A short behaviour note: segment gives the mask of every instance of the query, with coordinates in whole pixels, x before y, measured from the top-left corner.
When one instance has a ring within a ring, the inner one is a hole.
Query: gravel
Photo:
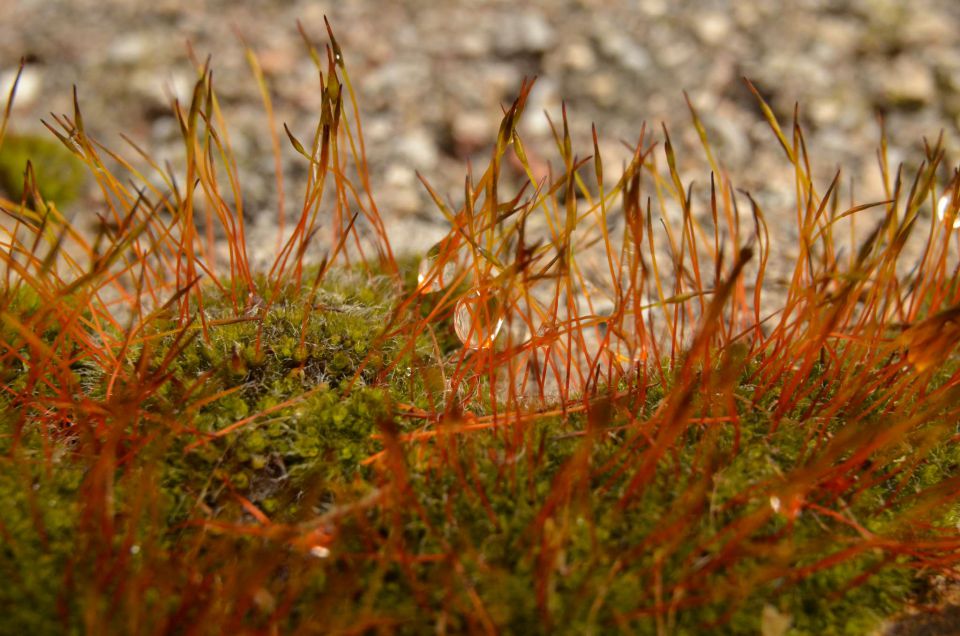
[[[884,114],[893,157],[918,162],[922,136],[935,137],[942,128],[954,140],[960,120],[960,54],[952,42],[960,23],[960,4],[949,0],[920,0],[909,4],[884,0],[701,2],[567,0],[528,2],[375,2],[371,0],[337,3],[203,0],[187,3],[174,1],[24,0],[0,5],[0,85],[8,81],[21,55],[29,61],[14,121],[17,129],[40,129],[39,118],[70,111],[70,86],[77,83],[87,126],[113,147],[121,130],[161,156],[177,156],[179,129],[170,114],[170,97],[187,100],[195,75],[188,58],[188,41],[200,60],[212,54],[215,81],[240,155],[249,214],[274,214],[270,145],[256,88],[245,63],[240,36],[258,52],[273,91],[278,119],[308,138],[320,105],[316,75],[295,27],[299,18],[316,42],[326,41],[321,19],[325,11],[337,31],[361,100],[377,197],[399,251],[422,250],[444,225],[413,172],[424,173],[439,192],[457,201],[467,160],[483,166],[498,124],[501,105],[511,101],[524,77],[538,76],[523,128],[528,146],[549,156],[553,144],[543,110],[558,118],[562,99],[566,101],[580,155],[590,154],[590,123],[597,122],[607,165],[618,165],[625,155],[621,140],[635,140],[642,120],[658,130],[661,120],[670,125],[686,179],[704,183],[709,176],[683,101],[685,89],[704,118],[719,157],[736,184],[758,195],[771,218],[791,219],[792,178],[741,76],[752,78],[785,122],[798,101],[817,175],[824,184],[841,165],[862,199],[880,198],[875,151],[880,136],[876,113]]]

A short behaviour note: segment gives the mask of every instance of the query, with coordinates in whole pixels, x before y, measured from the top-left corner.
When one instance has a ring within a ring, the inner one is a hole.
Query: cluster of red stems
[[[174,104],[186,148],[179,178],[128,140],[136,156],[130,160],[88,137],[79,109],[47,126],[92,171],[103,202],[95,235],[69,222],[37,189],[29,166],[23,201],[0,201],[3,213],[1,318],[19,341],[0,343],[3,365],[18,360],[29,377],[21,391],[3,387],[20,423],[47,431],[51,463],[58,437],[69,429],[92,459],[83,486],[83,530],[103,552],[103,589],[128,565],[109,546],[134,544],[132,517],[152,514],[150,496],[131,497],[131,484],[149,484],[150,470],[136,460],[159,426],[193,438],[187,452],[298,402],[300,396],[214,433],[198,433],[188,421],[169,421],[145,407],[167,378],[170,364],[192,338],[209,339],[219,326],[204,310],[205,294],[215,287],[232,303],[236,319],[262,320],[285,285],[317,289],[334,266],[394,279],[399,299],[377,342],[400,337],[410,345],[385,364],[379,381],[410,360],[414,344],[450,323],[463,346],[435,354],[444,387],[429,407],[398,402],[390,406],[398,426],[382,427],[382,452],[365,460],[383,487],[324,516],[294,526],[279,524],[237,492],[251,523],[215,525],[218,533],[263,537],[326,556],[336,552],[337,520],[371,509],[402,509],[410,504],[410,453],[441,467],[453,437],[499,435],[506,453],[518,455],[543,417],[582,417],[584,446],[560,472],[532,531],[545,546],[558,539],[549,518],[575,498],[582,475],[605,468],[590,464],[589,447],[614,411],[623,441],[614,463],[634,470],[618,502],[624,510],[634,505],[690,427],[738,431],[743,417],[762,408],[772,433],[790,413],[808,423],[809,457],[763,493],[771,501],[717,532],[717,568],[735,557],[739,543],[777,514],[791,520],[811,507],[851,530],[842,551],[805,567],[811,572],[876,549],[926,570],[949,571],[960,561],[960,538],[955,529],[934,526],[934,513],[958,501],[960,474],[917,494],[895,530],[880,537],[813,492],[849,499],[881,480],[906,482],[934,444],[958,442],[960,369],[939,380],[960,334],[957,216],[960,178],[938,179],[945,159],[941,143],[929,146],[913,181],[887,167],[885,147],[878,155],[885,195],[878,203],[842,205],[837,178],[818,194],[800,125],[783,130],[766,104],[756,95],[795,175],[798,252],[781,304],[773,309],[760,299],[773,246],[764,213],[750,196],[737,192],[715,159],[694,108],[689,108],[712,172],[705,196],[683,183],[665,127],[661,146],[643,129],[622,172],[612,181],[596,145],[582,158],[575,155],[566,116],[553,129],[561,163],[546,170],[532,165],[517,129],[532,83],[505,110],[489,164],[478,180],[469,172],[458,210],[423,181],[451,229],[421,262],[416,288],[406,287],[373,194],[356,98],[333,33],[324,55],[305,40],[319,71],[324,105],[311,143],[303,143],[284,125],[290,144],[310,166],[299,215],[286,219],[280,131],[275,124],[267,84],[251,51],[248,57],[264,101],[275,153],[279,239],[263,289],[249,261],[240,178],[208,67],[200,66],[191,104]],[[185,586],[214,587],[215,595],[245,597],[247,570],[223,557],[219,577],[196,576]],[[436,559],[462,574],[457,554],[413,555],[372,545],[369,552],[402,565]],[[853,228],[858,214],[876,219],[858,246],[840,252],[839,226]],[[109,379],[102,397],[90,397],[73,370],[92,364]],[[25,319],[10,308],[19,287],[33,290],[43,307]],[[907,243],[927,231],[916,266],[904,273],[900,258]],[[893,470],[880,470],[908,434],[916,451]],[[159,366],[147,366],[153,342],[173,336],[175,343]],[[666,614],[675,588],[638,612]],[[319,242],[330,247],[320,264],[308,265],[306,254]],[[694,590],[701,573],[692,569],[671,584]],[[644,410],[652,386],[670,387],[652,410]],[[126,482],[128,505],[117,510],[114,490]],[[180,567],[202,552],[200,539],[179,558]],[[133,597],[158,580],[143,577],[127,591]],[[541,559],[543,581],[558,575]],[[265,345],[262,328],[252,344],[259,353]],[[845,420],[839,433],[827,430],[838,417]],[[55,342],[39,337],[56,324]],[[524,182],[506,195],[504,182]],[[656,535],[668,545],[669,527]],[[14,93],[2,120],[5,131]]]

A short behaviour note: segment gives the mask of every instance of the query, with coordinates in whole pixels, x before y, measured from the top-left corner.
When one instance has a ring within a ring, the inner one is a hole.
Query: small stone
[[[521,135],[541,136],[549,135],[551,130],[549,122],[543,113],[548,112],[555,121],[560,109],[561,104],[556,83],[549,78],[544,77],[539,79],[534,85],[529,96],[527,106],[525,110],[526,114],[521,121]]]
[[[617,81],[615,77],[612,73],[604,72],[596,74],[589,78],[588,83],[588,91],[592,98],[596,101],[598,105],[606,107],[612,105],[616,96],[617,86]]]
[[[710,134],[711,141],[716,144],[718,154],[733,162],[739,163],[747,160],[750,153],[750,143],[742,127],[729,117],[712,110],[704,111],[703,120]]]
[[[587,42],[581,41],[574,41],[564,49],[562,61],[563,65],[567,68],[574,71],[587,71],[594,67],[596,59],[593,49]]]
[[[158,106],[167,106],[171,99],[177,99],[181,105],[188,107],[191,101],[196,79],[194,75],[181,71],[172,71],[165,77],[152,70],[146,70],[134,73],[129,85],[142,96]]]
[[[514,16],[504,16],[502,27],[498,34],[497,48],[500,53],[508,55],[522,53],[541,53],[547,50],[553,45],[555,38],[554,30],[541,13],[533,11],[527,11]]]
[[[457,114],[452,123],[452,131],[455,142],[460,146],[467,148],[475,148],[494,141],[497,129],[497,123],[495,118],[484,112],[466,111]]]
[[[414,185],[417,181],[415,171],[402,165],[396,164],[391,164],[387,169],[384,178],[386,185],[391,188],[410,186]]]
[[[955,119],[960,115],[960,52],[942,50],[937,52],[935,59],[937,81],[941,91],[940,95],[941,103],[944,113]]]
[[[733,3],[731,7],[734,19],[739,26],[745,29],[750,29],[756,26],[764,17],[753,3]]]
[[[128,33],[116,39],[107,49],[107,57],[112,61],[116,63],[133,65],[145,59],[149,56],[150,50],[148,39],[143,33],[137,32]]]
[[[954,37],[955,21],[951,16],[933,11],[911,11],[903,34],[907,43],[916,46],[930,47],[932,45],[947,45],[948,49]]]
[[[394,123],[389,117],[378,115],[373,115],[364,121],[364,136],[368,142],[379,143],[384,143],[392,139],[396,128]]]
[[[42,82],[42,72],[34,65],[26,65],[17,84],[14,102],[15,106],[23,107],[31,105],[38,95]],[[18,69],[13,68],[0,72],[0,106],[4,106],[17,77]]]
[[[651,17],[662,17],[667,11],[668,5],[665,0],[643,0],[640,4],[640,10],[648,16]]]
[[[553,29],[547,22],[541,14],[532,12],[521,14],[517,24],[522,36],[523,47],[528,51],[538,52],[545,51],[553,44],[554,37]]]
[[[821,53],[821,58],[826,62],[837,63],[843,55],[845,60],[854,54],[855,50],[863,36],[863,25],[857,21],[845,16],[817,21],[817,38],[819,45],[816,51]]]
[[[811,119],[819,126],[825,126],[833,124],[839,119],[842,113],[844,106],[842,102],[836,99],[827,97],[813,100],[808,109]]]
[[[404,237],[402,245],[403,250],[409,252],[425,252],[434,244],[446,236],[449,227],[436,222],[439,215],[432,201],[418,201],[418,208],[410,211],[400,211],[391,215],[385,222],[388,232],[388,236],[397,236]],[[391,195],[390,200],[390,212],[397,212],[394,208],[395,204]]]
[[[721,44],[730,34],[731,23],[730,19],[726,14],[719,12],[704,12],[694,18],[694,28],[701,41],[708,45],[713,46]]]
[[[486,33],[480,31],[464,33],[462,37],[457,40],[457,46],[461,54],[467,57],[479,58],[488,54],[490,46]]]
[[[389,195],[390,208],[397,214],[405,215],[417,212],[421,207],[421,199],[418,189],[415,171],[398,164],[394,164],[389,167],[385,176],[386,190]]]
[[[601,49],[604,54],[616,60],[622,67],[635,72],[641,72],[647,70],[651,63],[650,55],[645,48],[623,33],[615,32],[600,40]]]
[[[490,94],[496,95],[511,94],[515,92],[523,77],[522,73],[518,70],[517,66],[509,63],[496,62],[488,65],[482,69],[482,78],[483,82]],[[535,85],[535,87],[543,82],[547,78],[540,78]]]
[[[930,68],[915,58],[907,56],[899,56],[894,61],[882,76],[881,85],[884,98],[893,105],[906,108],[915,108],[930,102],[934,98],[936,89],[933,75]]]
[[[281,45],[275,46],[258,53],[258,60],[263,71],[268,74],[282,74],[287,73],[296,68],[299,51],[285,43]]]
[[[632,159],[632,152],[617,138],[613,136],[601,136],[599,142],[599,148],[604,167],[605,175],[605,180],[608,171],[615,175]]]
[[[665,46],[657,51],[659,61],[668,68],[672,67],[674,68],[683,66],[690,58],[696,55],[696,48],[689,43],[680,40],[676,40]]]
[[[397,148],[400,154],[410,163],[411,167],[420,170],[433,168],[437,160],[437,150],[433,139],[426,130],[421,128],[411,130],[403,135],[398,139]]]

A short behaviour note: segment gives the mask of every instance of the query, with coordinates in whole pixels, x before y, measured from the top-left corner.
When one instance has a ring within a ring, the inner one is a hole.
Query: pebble
[[[650,66],[651,62],[650,54],[642,45],[626,34],[621,32],[615,32],[606,37],[600,39],[600,47],[604,54],[614,59],[625,69],[636,72],[643,72]]]
[[[27,108],[35,102],[43,83],[43,72],[35,65],[25,65],[17,86],[14,101],[15,108]],[[0,72],[0,106],[5,106],[8,97],[16,79],[19,67],[14,67]]]
[[[107,49],[107,57],[110,61],[121,64],[134,65],[150,57],[151,49],[155,48],[145,34],[141,32],[131,32],[123,35],[115,40]]]
[[[640,3],[640,8],[647,16],[654,17],[661,17],[668,11],[668,2],[665,0],[642,0]]]
[[[456,39],[456,45],[460,54],[471,58],[481,58],[489,51],[490,45],[489,40],[485,33],[481,32],[467,32],[461,37]]]
[[[935,97],[936,85],[930,68],[914,56],[902,55],[892,62],[879,77],[883,98],[892,105],[907,108],[914,108],[930,102]]]
[[[551,134],[550,123],[543,114],[545,110],[555,122],[559,122],[561,105],[561,101],[558,94],[558,85],[550,78],[544,77],[538,79],[529,96],[525,115],[521,123],[524,134],[544,137]]]
[[[727,14],[717,11],[707,11],[700,14],[694,18],[694,27],[699,38],[706,44],[710,46],[716,46],[722,44],[725,39],[729,36],[732,24],[730,19]]]
[[[496,48],[502,55],[512,55],[520,53],[542,53],[553,45],[555,37],[554,29],[542,14],[536,11],[524,11],[518,14],[501,16],[499,28],[496,34]]]
[[[739,163],[748,160],[750,151],[749,143],[743,127],[739,125],[728,116],[712,114],[701,116],[708,131],[708,138],[713,146],[714,153],[722,159],[724,163]]]
[[[404,185],[389,189],[389,211],[401,218],[423,211],[424,201],[416,187]],[[398,235],[390,234],[391,239],[396,236],[402,240],[404,249],[419,251],[423,249],[415,239],[417,235],[415,231]]]
[[[925,11],[912,11],[909,16],[908,23],[904,29],[905,43],[913,47],[929,47],[933,45],[946,44],[949,51],[956,35],[955,27],[952,21],[939,14]]]
[[[467,148],[475,147],[493,143],[497,132],[497,123],[496,114],[477,111],[465,111],[457,114],[454,118],[451,126],[454,140],[457,144]]]
[[[610,72],[600,72],[593,75],[587,80],[589,93],[594,100],[600,105],[606,107],[613,105],[617,94],[618,82],[614,74]]]
[[[817,100],[808,107],[806,111],[810,116],[813,122],[822,127],[834,124],[840,117],[844,108],[844,103],[839,99],[825,98]]]
[[[399,163],[394,163],[389,166],[384,175],[384,181],[386,186],[392,188],[409,187],[414,186],[417,180],[415,171],[408,168]]]
[[[563,47],[562,60],[563,65],[568,69],[574,71],[585,71],[593,68],[596,62],[596,57],[593,49],[588,42],[581,40],[576,40]]]
[[[196,80],[194,75],[184,70],[172,70],[165,75],[154,69],[135,72],[130,81],[130,87],[155,106],[166,108],[170,103],[171,99],[176,99],[185,108],[189,108]]]
[[[416,128],[399,135],[396,144],[397,150],[402,159],[408,162],[411,167],[421,171],[433,168],[437,160],[437,151],[436,144],[432,136],[424,128]]]

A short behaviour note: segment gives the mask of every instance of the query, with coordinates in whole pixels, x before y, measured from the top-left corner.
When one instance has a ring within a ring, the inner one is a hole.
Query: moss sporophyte
[[[960,365],[955,354],[960,302],[957,177],[945,174],[943,146],[926,147],[926,161],[910,183],[881,156],[882,201],[848,206],[839,182],[815,183],[799,123],[784,131],[765,102],[759,103],[795,177],[799,248],[784,294],[769,299],[767,272],[773,247],[763,207],[735,188],[709,151],[709,132],[690,108],[711,172],[695,182],[681,175],[671,140],[643,130],[622,172],[612,177],[597,147],[575,150],[566,115],[552,123],[558,158],[545,178],[536,178],[518,129],[533,84],[525,82],[504,112],[488,165],[477,179],[470,171],[456,211],[424,181],[451,231],[421,259],[395,258],[372,193],[354,92],[339,45],[328,30],[330,45],[319,51],[304,34],[322,98],[318,124],[306,144],[286,128],[293,155],[308,167],[302,207],[285,225],[269,266],[256,270],[248,253],[240,180],[209,68],[200,67],[190,103],[172,105],[185,142],[183,160],[161,166],[143,151],[110,151],[85,129],[80,107],[48,124],[67,152],[86,167],[102,198],[81,200],[103,218],[92,232],[65,220],[66,191],[46,181],[48,153],[29,150],[25,186],[1,201],[0,344],[0,600],[2,633],[646,633],[860,634],[908,607],[934,603],[960,564]],[[249,60],[269,111],[269,83],[251,50]],[[840,229],[867,215],[872,229],[861,238]],[[1,164],[22,151],[7,155],[7,108],[0,131]],[[921,258],[905,267],[902,259],[911,244]]]

